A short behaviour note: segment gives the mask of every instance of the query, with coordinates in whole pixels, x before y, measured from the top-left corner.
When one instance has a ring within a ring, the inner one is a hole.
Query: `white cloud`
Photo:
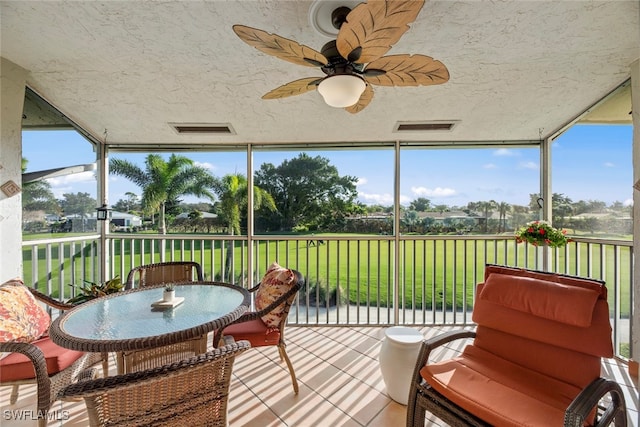
[[[431,189],[424,187],[411,187],[412,193],[418,196],[425,197],[448,197],[456,195],[457,193],[455,189],[447,188],[436,187],[435,189]]]
[[[63,199],[63,194],[68,193],[86,192],[94,195],[97,189],[96,184],[96,176],[94,171],[87,171],[78,173],[61,176],[60,177],[50,178],[46,180],[51,186],[51,190],[55,197],[59,199]]]
[[[633,199],[626,199],[623,203],[624,206],[633,206]]]
[[[609,168],[614,168],[615,166],[615,164],[611,162],[605,162],[604,165],[604,167]]]
[[[394,200],[393,199],[393,195],[388,193],[380,194],[372,194],[361,192],[358,193],[358,198],[366,204],[378,204],[386,206],[393,204]]]
[[[519,164],[519,167],[525,169],[537,170],[538,168],[538,164],[534,162],[530,161],[528,162],[523,162]]]
[[[73,190],[75,188],[68,186],[64,187],[52,187],[51,190],[54,195],[55,199],[63,199],[63,194],[78,192]]]
[[[195,160],[194,165],[208,170],[213,171],[217,169],[217,167],[212,164],[208,162],[200,162],[196,161]]]
[[[496,169],[497,167],[496,165],[492,163],[487,163],[489,164],[484,164],[482,167],[485,169]]]
[[[357,179],[356,186],[364,185],[368,183],[368,182],[367,178],[361,177],[360,177]]]
[[[508,157],[515,156],[519,155],[517,153],[509,149],[503,148],[501,148],[494,151],[494,156],[506,156]]]
[[[52,178],[46,180],[53,187],[67,186],[78,183],[96,182],[95,172],[91,171],[86,171],[88,172],[83,172]]]
[[[403,195],[400,195],[400,204],[406,206],[408,206],[413,200],[413,199]]]

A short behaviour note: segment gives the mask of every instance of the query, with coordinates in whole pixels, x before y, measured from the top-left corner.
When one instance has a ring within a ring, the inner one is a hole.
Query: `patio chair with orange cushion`
[[[616,382],[601,378],[601,357],[613,357],[612,336],[606,288],[601,281],[557,274],[487,264],[484,282],[478,285],[472,318],[477,325],[476,330],[453,331],[424,341],[412,377],[406,423],[408,427],[425,426],[425,412],[430,412],[451,426],[524,426],[538,427],[561,426],[627,426],[626,406],[622,389]],[[439,351],[456,340],[467,344],[458,356],[437,362],[429,361],[431,353]]]
[[[9,404],[15,404],[18,398],[19,386],[25,384],[37,384],[37,407],[38,425],[45,426],[47,422],[47,414],[60,389],[87,374],[94,372],[88,368],[104,360],[100,353],[86,353],[65,349],[53,343],[47,335],[50,323],[50,317],[44,308],[38,304],[37,300],[59,309],[70,309],[74,306],[59,302],[25,286],[20,279],[14,279],[0,285],[0,352],[8,354],[0,360],[0,386],[13,386]]]
[[[87,407],[90,426],[195,426],[228,427],[227,416],[230,384],[235,356],[249,349],[249,342],[243,341],[218,348],[206,353],[159,367],[127,374],[92,380],[80,381],[63,389],[58,396],[63,400],[75,400],[83,398]]]
[[[281,360],[286,363],[291,377],[294,393],[298,394],[298,385],[293,366],[286,352],[285,331],[289,310],[298,292],[304,285],[305,281],[303,277],[298,271],[282,267],[274,262],[268,269],[259,284],[248,290],[252,293],[255,292],[254,305],[254,310],[246,313],[222,330],[217,332],[214,338],[214,343],[219,343],[222,336],[232,336],[234,340],[246,340],[250,342],[252,347],[277,346]]]

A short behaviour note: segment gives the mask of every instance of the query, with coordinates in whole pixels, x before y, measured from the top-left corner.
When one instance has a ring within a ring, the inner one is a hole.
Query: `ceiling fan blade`
[[[358,102],[350,107],[346,107],[345,110],[353,114],[355,114],[361,111],[370,104],[373,98],[374,93],[373,89],[371,85],[367,85]]]
[[[275,89],[262,96],[262,99],[276,99],[299,95],[316,89],[318,84],[323,78],[312,77],[297,80],[290,82]]]
[[[368,83],[383,86],[404,86],[435,85],[444,83],[449,80],[449,71],[443,63],[428,56],[416,54],[417,55],[402,54],[382,57],[368,64],[367,67],[373,70],[383,70],[386,72],[381,75],[377,72],[372,76],[368,76],[365,68],[364,75],[365,79]]]
[[[424,0],[411,0],[407,1],[389,0],[370,0],[366,3],[362,3],[355,7],[347,16],[346,21],[341,25],[336,42],[337,48],[343,57],[357,63],[367,63],[384,56],[409,28],[408,24],[414,21],[424,5]]]
[[[265,53],[295,64],[306,66],[315,67],[319,64],[324,65],[328,63],[327,58],[319,52],[309,47],[298,43],[275,34],[271,34],[265,31],[241,25],[233,25],[234,32],[246,43]]]

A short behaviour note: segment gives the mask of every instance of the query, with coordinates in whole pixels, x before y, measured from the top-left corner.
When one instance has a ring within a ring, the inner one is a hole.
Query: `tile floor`
[[[229,426],[258,427],[298,426],[303,427],[320,426],[324,427],[345,426],[392,427],[405,425],[406,407],[395,402],[387,396],[377,360],[384,329],[380,327],[289,327],[287,331],[288,353],[296,370],[300,388],[299,395],[294,395],[286,365],[279,363],[278,350],[272,347],[251,349],[236,359],[229,403]],[[624,364],[611,360],[603,363],[603,374],[615,379],[623,386],[627,399],[630,426],[639,427],[637,381],[631,379]],[[33,409],[35,400],[35,387],[23,385],[17,405],[8,405],[10,387],[0,387],[0,426],[5,427],[24,427],[36,425],[35,421],[10,420],[12,411],[22,409]],[[79,427],[88,425],[83,402],[54,403],[53,411],[68,419],[49,422],[49,426]],[[418,329],[428,338],[449,328],[426,327]],[[442,352],[441,357],[449,356],[463,345],[458,343],[456,348],[450,348]],[[443,426],[437,419],[431,419],[426,425]]]

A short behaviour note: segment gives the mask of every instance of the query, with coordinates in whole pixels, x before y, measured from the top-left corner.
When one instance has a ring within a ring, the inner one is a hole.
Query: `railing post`
[[[545,138],[540,145],[540,180],[541,196],[543,200],[541,216],[541,219],[551,223],[552,217],[552,208],[553,202],[552,198],[551,177],[551,141],[549,138]],[[542,268],[545,271],[550,271],[550,264],[551,252],[548,247],[545,246],[542,252],[543,257],[542,262],[543,263]],[[540,136],[542,133],[542,128],[540,131]]]
[[[97,157],[96,161],[98,168],[98,197],[101,201],[100,206],[108,206],[108,152],[106,144],[107,134],[106,128],[104,134],[104,141],[97,144]],[[107,215],[107,219],[102,221],[96,221],[99,234],[100,234],[98,254],[98,276],[100,281],[103,282],[109,279],[109,254],[106,234],[109,232],[110,219]]]
[[[399,321],[399,299],[400,277],[399,264],[400,266],[400,193],[400,143],[397,139],[395,142],[394,195],[394,271],[393,276],[394,280],[393,293],[393,324],[397,325]]]

